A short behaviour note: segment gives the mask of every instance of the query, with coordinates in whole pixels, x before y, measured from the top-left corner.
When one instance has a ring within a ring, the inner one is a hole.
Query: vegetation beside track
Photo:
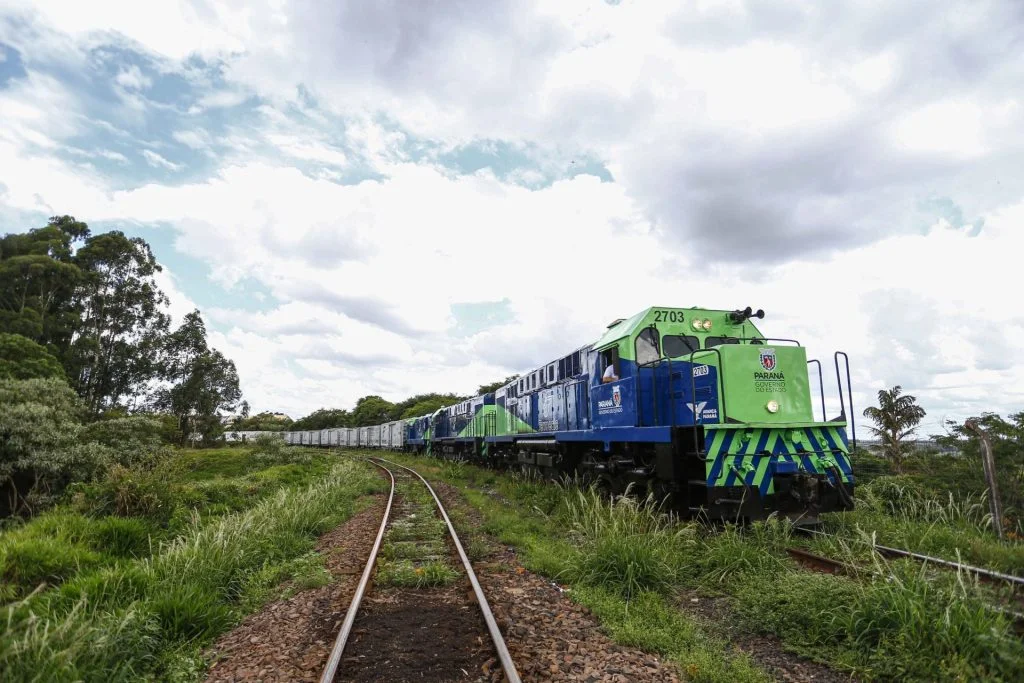
[[[398,457],[425,474],[457,486],[486,521],[482,530],[517,548],[526,567],[567,584],[574,599],[592,609],[617,641],[660,652],[674,659],[689,678],[700,681],[764,680],[768,676],[722,639],[708,634],[693,617],[676,606],[679,593],[686,590],[725,598],[740,632],[774,634],[787,648],[869,680],[1020,680],[1024,673],[1024,644],[1014,635],[1009,618],[992,609],[989,593],[968,576],[933,572],[913,562],[876,559],[862,575],[850,577],[816,574],[803,570],[784,553],[794,541],[791,527],[775,520],[743,530],[730,527],[712,535],[695,524],[676,524],[654,510],[629,500],[609,503],[594,495],[518,475],[501,474],[471,466],[426,459]],[[980,543],[977,557],[997,557],[1002,551],[1010,563],[1021,549],[1011,544],[998,553],[978,528],[971,537]],[[851,516],[853,522],[872,523],[886,509],[867,506],[861,517]],[[861,497],[882,496],[882,483],[861,490]],[[886,528],[899,529],[902,522],[916,522],[891,515]],[[961,538],[952,535],[945,541],[955,549]],[[934,533],[942,524],[935,520],[929,522]]]
[[[375,580],[378,585],[419,588],[449,584],[461,576],[460,572],[451,566],[447,544],[448,530],[442,519],[436,515],[436,505],[431,495],[418,479],[402,475],[404,471],[398,470],[396,474],[396,509],[392,511],[392,521],[385,534],[378,562]]]
[[[385,489],[382,481],[367,464],[338,461],[327,454],[271,447],[269,451],[230,449],[181,452],[150,474],[139,473],[78,491],[64,504],[0,535],[0,558],[7,604],[0,608],[6,626],[0,637],[0,670],[13,681],[108,681],[140,679],[185,680],[197,678],[203,669],[200,648],[279,592],[282,581],[297,587],[318,585],[330,580],[314,547],[316,536],[348,519],[361,505],[362,496]]]

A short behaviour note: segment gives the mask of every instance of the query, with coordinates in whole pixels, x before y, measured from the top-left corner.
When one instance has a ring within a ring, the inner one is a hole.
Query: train
[[[461,459],[490,467],[530,469],[552,477],[573,476],[611,495],[651,494],[684,516],[747,522],[775,515],[814,525],[821,513],[852,509],[855,484],[848,427],[856,445],[849,357],[843,350],[833,353],[839,412],[830,419],[826,413],[825,370],[820,360],[810,358],[798,340],[767,338],[753,321],[764,319],[764,310],[650,307],[628,318],[614,319],[594,341],[533,369],[491,393],[476,396],[422,416],[372,426],[285,432],[282,437],[291,445],[391,449],[432,456]]]

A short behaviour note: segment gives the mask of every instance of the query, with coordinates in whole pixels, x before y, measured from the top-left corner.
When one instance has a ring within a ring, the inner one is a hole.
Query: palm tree
[[[926,414],[925,410],[916,403],[916,397],[909,395],[902,395],[902,387],[898,385],[891,389],[878,391],[879,407],[869,407],[864,410],[863,415],[873,421],[876,426],[869,426],[870,431],[882,440],[883,454],[893,462],[897,473],[902,473],[904,455],[903,440],[914,432]]]

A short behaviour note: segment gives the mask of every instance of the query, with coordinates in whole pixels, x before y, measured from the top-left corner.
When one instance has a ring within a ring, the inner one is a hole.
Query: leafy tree
[[[91,480],[105,470],[109,462],[110,452],[99,444],[80,442],[82,405],[75,393],[62,379],[0,380],[0,516],[32,513],[53,500],[70,482]]]
[[[194,441],[200,437],[209,442],[222,432],[220,412],[234,409],[241,396],[237,371],[233,362],[227,359],[218,351],[209,347],[206,338],[206,329],[198,309],[186,316],[180,327],[166,337],[163,350],[162,377],[170,385],[155,391],[153,403],[156,408],[168,411],[176,416],[183,442]]]
[[[483,395],[488,393],[492,393],[499,388],[504,386],[519,378],[520,374],[514,374],[502,380],[479,386],[477,390],[477,396]]]
[[[391,416],[395,408],[394,404],[376,395],[369,395],[359,399],[352,413],[353,426],[357,427],[377,425],[392,420]]]
[[[350,427],[355,426],[351,414],[348,410],[340,409],[331,409],[321,408],[308,415],[290,424],[289,429],[294,431],[311,430],[339,427]]]
[[[416,395],[396,404],[391,419],[405,419],[429,414],[442,407],[458,403],[469,398],[453,394],[447,394],[429,393]]]
[[[428,415],[443,407],[457,403],[465,399],[457,398],[431,397],[413,404],[404,410],[396,419],[406,419]]]
[[[74,259],[74,243],[89,237],[89,227],[69,216],[51,217],[47,226],[22,233],[7,234],[0,238],[0,332],[18,333],[52,350],[61,350],[67,348],[78,322],[75,294],[82,274]]]
[[[0,333],[0,379],[23,379],[55,377],[64,379],[64,371],[58,360],[37,343],[19,334]]]
[[[140,238],[128,238],[118,230],[90,237],[74,257],[82,275],[78,296],[82,319],[69,350],[69,374],[91,414],[95,415],[114,405],[124,396],[141,394],[144,387],[158,373],[157,359],[162,340],[168,329],[169,317],[162,311],[168,300],[155,284],[155,274],[161,270],[147,243]]]
[[[988,434],[996,467],[996,476],[1004,509],[1004,515],[1022,531],[1024,526],[1024,411],[1011,414],[1007,420],[994,413],[984,413],[980,416],[969,419],[974,421]],[[968,462],[958,473],[953,486],[975,492],[986,491],[981,458],[981,444],[976,434],[966,429],[965,423],[948,420],[944,423],[948,431],[945,435],[935,435],[931,437],[938,445],[957,452]]]
[[[905,455],[904,440],[915,432],[918,425],[926,414],[923,408],[916,404],[916,398],[911,395],[903,395],[901,386],[897,385],[891,389],[878,391],[879,407],[867,407],[862,414],[874,422],[876,426],[868,426],[872,433],[881,439],[883,452],[892,462],[897,472],[901,474]]]
[[[285,415],[268,412],[263,412],[249,417],[241,417],[234,423],[233,428],[236,431],[281,431],[292,429],[295,423],[290,418]],[[344,426],[342,425],[332,424],[331,426]],[[309,427],[310,430],[315,427]]]

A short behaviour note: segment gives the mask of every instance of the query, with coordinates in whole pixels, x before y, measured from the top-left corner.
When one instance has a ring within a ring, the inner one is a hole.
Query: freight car
[[[839,415],[827,419],[822,363],[807,358],[805,349],[795,340],[766,338],[752,321],[764,317],[763,311],[651,307],[629,318],[612,321],[598,340],[545,364],[490,393],[402,422],[396,440],[394,423],[359,429],[358,446],[394,448],[437,456],[464,458],[488,466],[533,468],[551,476],[575,475],[615,495],[630,489],[669,498],[678,512],[716,519],[762,519],[773,512],[803,522],[813,522],[819,513],[852,508],[855,479],[850,463],[846,413],[853,414],[848,357],[839,350],[833,356],[839,399]],[[818,396],[813,398],[810,379],[816,375]],[[816,398],[820,400],[820,420],[815,416]]]

